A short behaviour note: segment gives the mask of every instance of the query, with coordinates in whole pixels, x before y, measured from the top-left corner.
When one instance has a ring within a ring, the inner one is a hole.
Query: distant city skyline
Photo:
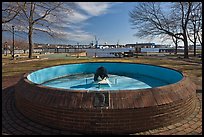
[[[39,32],[33,35],[33,43],[54,44],[69,44],[76,45],[77,43],[86,45],[91,43],[91,42],[95,43],[95,35],[98,40],[98,44],[115,44],[119,43],[120,45],[131,43],[151,43],[173,45],[172,41],[168,42],[168,41],[161,42],[160,38],[156,39],[152,39],[144,38],[143,39],[133,36],[136,32],[136,30],[131,28],[133,27],[129,21],[130,17],[129,16],[129,12],[132,11],[137,2],[76,2],[77,9],[73,11],[73,15],[68,15],[66,16],[69,21],[67,24],[65,22],[63,29],[55,29],[55,31],[61,31],[64,35],[59,39],[54,39],[50,37],[44,33]],[[3,41],[13,38],[12,37],[11,33],[3,32]],[[15,37],[17,39],[23,39],[27,40],[27,35],[21,33],[21,35],[17,33]]]

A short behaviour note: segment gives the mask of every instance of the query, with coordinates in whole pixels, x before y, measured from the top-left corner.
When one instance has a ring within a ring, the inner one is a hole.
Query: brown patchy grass
[[[52,59],[42,60],[27,62],[18,62],[23,60],[10,60],[7,58],[3,58],[2,61],[2,80],[8,76],[13,77],[11,76],[21,75],[30,71],[42,68],[56,65],[73,63],[90,62],[104,62],[102,61],[111,62],[126,62],[139,63],[150,64],[167,67],[175,69],[180,71],[190,78],[198,87],[202,89],[202,64],[195,63],[191,62],[187,62],[182,60],[176,60],[164,58],[156,58],[144,57],[141,57],[137,58],[97,58],[79,59],[81,58],[75,59]]]

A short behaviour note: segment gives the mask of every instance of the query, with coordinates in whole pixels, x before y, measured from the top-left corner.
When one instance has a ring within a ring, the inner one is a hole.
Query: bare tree
[[[18,39],[19,40],[15,40],[14,44],[15,42],[15,49],[19,50],[23,50],[25,54],[26,50],[28,50],[29,45],[27,41]]]
[[[130,14],[130,21],[134,27],[134,28],[138,29],[138,31],[135,35],[140,37],[145,36],[155,36],[162,35],[166,34],[175,38],[180,39],[183,41],[184,45],[184,58],[188,58],[188,46],[187,31],[187,27],[192,6],[192,2],[177,2],[172,4],[173,5],[170,9],[172,10],[168,13],[166,13],[159,2],[147,2],[143,3],[139,3]],[[179,27],[179,32],[175,31],[175,26]],[[169,4],[171,3],[161,3],[164,4]]]
[[[196,46],[198,37],[198,33],[200,28],[200,16],[202,16],[198,14],[200,14],[199,7],[201,4],[200,2],[196,3],[197,2],[193,3],[192,11],[190,15],[190,21],[188,26],[188,30],[187,32],[189,40],[193,43],[194,51],[194,56],[196,56]]]
[[[177,12],[173,10],[171,11],[172,13],[170,17],[170,18],[174,19],[174,24],[171,25],[171,30],[173,34],[179,34],[181,29],[180,24],[179,26],[180,22],[176,19],[178,18],[172,17],[178,13],[174,13]],[[177,36],[171,35],[172,40],[175,45],[175,54],[179,53],[178,52],[178,43],[181,42],[179,41],[183,39],[179,37],[183,36],[181,35],[175,35]]]
[[[197,32],[198,40],[201,46],[202,46],[202,3],[201,3],[198,8],[197,10],[196,8],[197,12],[198,17],[197,15],[198,25],[196,26],[198,26],[197,30],[199,30]]]
[[[57,16],[57,12],[55,11],[63,10],[62,5],[63,7],[63,3],[61,2],[40,2],[42,3],[36,2],[31,2],[29,3],[25,3],[23,7],[21,7],[22,12],[25,16],[27,20],[28,24],[28,30],[29,48],[29,58],[33,57],[32,56],[32,50],[33,52],[32,43],[33,43],[32,40],[33,31],[35,30],[44,32],[50,35],[51,36],[53,36],[52,30],[51,27],[50,28],[52,22],[45,18],[48,17],[48,16],[56,18]],[[34,25],[37,25],[42,27],[36,27],[35,29]],[[40,9],[40,13],[39,11]]]
[[[6,46],[5,44],[6,48],[5,46],[6,54],[7,56],[7,51],[9,51],[12,56],[13,48],[12,49],[13,45],[13,41],[10,39],[6,41]]]
[[[19,31],[23,31],[27,33],[28,35],[29,49],[29,53],[28,57],[30,58],[32,57],[33,47],[33,35],[35,31],[38,31],[43,32],[47,34],[52,37],[57,37],[55,36],[59,33],[57,32],[56,32],[52,29],[57,25],[58,25],[63,22],[63,15],[68,14],[70,14],[72,10],[71,11],[70,5],[72,5],[72,3],[54,2],[16,2],[15,4],[17,5],[20,10],[18,14],[12,22],[13,24],[17,24],[16,27]]]
[[[2,42],[2,47],[3,45],[2,50],[3,48],[3,53],[4,53],[6,57],[7,55],[8,43],[7,41],[6,41],[4,42]]]

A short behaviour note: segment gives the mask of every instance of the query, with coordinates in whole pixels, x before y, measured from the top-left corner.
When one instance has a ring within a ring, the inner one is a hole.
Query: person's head
[[[102,66],[101,66],[97,69],[101,70],[105,70],[106,69]]]
[[[107,70],[102,66],[100,66],[96,71],[95,76],[95,80],[97,76],[97,79],[99,75],[100,76],[102,80],[103,79],[106,77],[108,77],[107,72]]]

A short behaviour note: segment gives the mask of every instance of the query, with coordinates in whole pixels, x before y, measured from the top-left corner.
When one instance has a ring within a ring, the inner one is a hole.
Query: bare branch
[[[53,30],[56,26],[56,22],[61,23],[62,23],[63,19],[62,17],[66,15],[71,13],[71,6],[67,6],[70,4],[72,5],[73,3],[53,2],[15,2],[17,8],[18,6],[19,11],[18,15],[16,15],[11,21],[11,25],[15,24],[15,28],[22,31],[27,33],[28,34],[29,46],[29,58],[33,57],[32,56],[32,50],[33,46],[32,41],[33,34],[36,33],[33,31],[40,31],[47,34],[52,37],[57,37],[55,36],[60,35],[58,32]],[[4,26],[3,30],[7,30],[6,26]],[[8,11],[5,7],[4,12]],[[22,29],[23,26],[26,29]],[[12,11],[11,9],[10,12]]]
[[[17,6],[16,7],[14,3],[10,2],[8,3],[4,2],[2,3],[4,7],[2,7],[2,24],[5,23],[7,23],[13,20],[19,13],[20,10]]]
[[[46,33],[52,37],[54,37],[54,35],[50,32],[48,32],[52,30],[51,29],[48,31],[43,29],[37,28],[33,28],[33,30],[40,31]]]
[[[44,15],[34,20],[33,19],[33,24],[38,21],[43,19],[48,15],[49,15],[51,11],[55,10],[57,8],[62,4],[60,3],[57,4],[57,5],[50,9],[47,9],[44,14]]]
[[[188,59],[188,33],[189,35],[188,29],[190,28],[189,23],[190,18],[191,20],[191,14],[195,9],[196,11],[196,7],[200,7],[198,5],[202,5],[199,2],[199,4],[193,7],[194,3],[192,2],[173,2],[171,3],[171,7],[165,7],[166,9],[169,8],[170,12],[167,14],[165,10],[162,10],[160,3],[156,2],[147,2],[145,3],[139,3],[133,10],[129,15],[130,15],[130,21],[134,27],[133,29],[137,29],[138,30],[136,34],[134,35],[141,36],[145,36],[149,35],[149,36],[168,35],[177,39],[183,40],[184,44],[184,57]],[[194,25],[195,25],[199,24],[195,22]],[[196,38],[194,35],[194,39]],[[196,31],[198,32],[197,28]],[[161,3],[164,4],[166,3]]]

